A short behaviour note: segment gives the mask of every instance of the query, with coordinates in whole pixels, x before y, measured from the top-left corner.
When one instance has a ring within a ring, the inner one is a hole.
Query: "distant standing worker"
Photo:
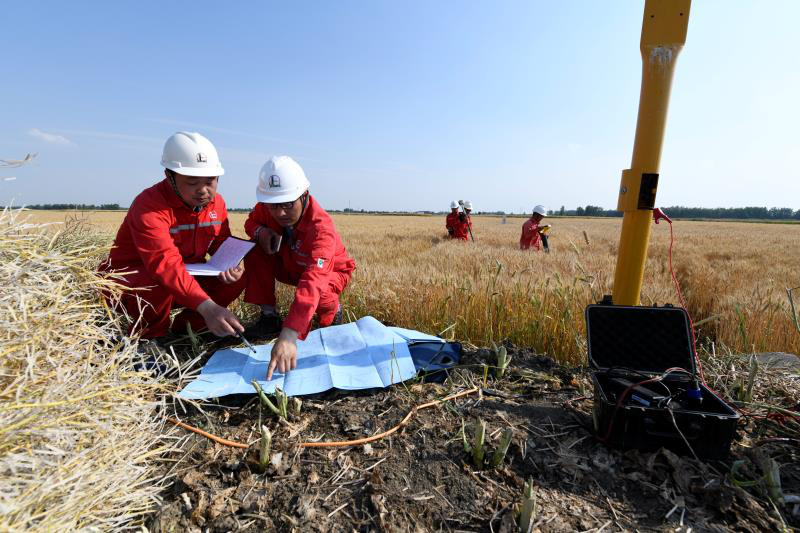
[[[543,234],[551,226],[547,225],[541,225],[541,222],[546,215],[546,208],[542,205],[538,205],[534,207],[532,215],[523,225],[520,240],[520,249],[525,250],[533,248],[538,251],[542,249],[543,240],[547,237]]]
[[[141,192],[133,201],[118,231],[109,257],[100,266],[100,272],[120,271],[118,282],[132,290],[123,292],[121,301],[132,321],[130,333],[138,333],[142,339],[155,339],[166,335],[170,329],[179,333],[185,332],[188,323],[195,332],[206,327],[218,336],[232,335],[244,330],[237,318],[227,307],[245,288],[244,270],[240,265],[222,273],[218,277],[204,276],[195,278],[186,271],[185,263],[205,262],[206,254],[212,254],[231,235],[225,202],[217,190],[219,176],[224,174],[216,149],[208,139],[198,133],[179,132],[166,139],[161,164],[165,169],[165,179]],[[185,309],[174,318],[170,328],[170,310],[181,307]]]
[[[472,235],[472,223],[471,219],[472,203],[468,201],[460,201],[459,204],[464,208],[462,212],[458,213],[456,223],[454,229],[454,233],[453,237],[460,240],[468,241],[475,238]]]
[[[313,314],[317,314],[321,328],[342,322],[342,313],[339,298],[349,281],[355,268],[355,261],[349,257],[331,218],[309,193],[310,183],[300,165],[287,155],[269,158],[261,169],[256,194],[258,202],[251,212],[245,224],[246,233],[259,244],[244,260],[249,275],[244,301],[261,306],[261,315],[258,322],[245,333],[258,337],[279,334],[272,350],[267,379],[271,379],[274,369],[284,373],[296,367],[297,348],[296,341],[304,339],[310,330]],[[285,321],[281,322],[276,310],[275,281],[297,287]]]
[[[451,212],[447,215],[446,220],[446,227],[448,234],[451,238],[455,238],[455,227],[458,219],[459,205],[455,200],[450,203]]]

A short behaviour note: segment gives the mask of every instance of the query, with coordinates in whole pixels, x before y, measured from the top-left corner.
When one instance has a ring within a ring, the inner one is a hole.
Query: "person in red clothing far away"
[[[448,234],[450,238],[455,238],[455,229],[458,219],[459,205],[454,199],[450,205],[451,211],[446,218],[446,227]]]
[[[216,149],[208,139],[198,133],[179,132],[166,139],[161,163],[165,170],[165,179],[141,192],[133,201],[117,234],[110,255],[99,267],[102,273],[116,272],[115,277],[120,283],[133,290],[123,292],[121,302],[132,321],[130,332],[144,339],[157,339],[166,335],[170,329],[170,310],[179,307],[186,308],[175,317],[171,329],[175,332],[185,332],[187,323],[196,331],[206,327],[218,336],[232,335],[244,330],[238,319],[227,307],[244,290],[245,278],[241,265],[222,273],[218,277],[202,276],[195,277],[186,272],[185,263],[205,262],[206,254],[212,254],[231,233],[224,199],[217,193],[218,177],[224,174]]]
[[[454,230],[453,238],[465,241],[468,241],[472,239],[472,223],[471,219],[472,203],[468,201],[459,201],[458,204],[462,206],[463,212],[457,214]]]
[[[534,207],[531,217],[523,224],[520,240],[520,249],[525,250],[532,249],[540,251],[543,241],[546,237],[545,233],[550,227],[550,225],[542,225],[541,222],[546,215],[546,208],[542,205],[538,205]]]
[[[301,166],[288,156],[277,156],[269,159],[261,168],[256,194],[258,202],[251,212],[245,224],[246,233],[259,244],[245,259],[245,267],[248,273],[245,301],[261,306],[259,321],[245,331],[246,336],[261,337],[279,334],[272,351],[266,379],[271,379],[275,369],[284,373],[296,367],[297,351],[296,342],[305,338],[311,326],[313,315],[317,314],[321,328],[341,323],[341,308],[339,298],[349,281],[355,268],[355,262],[348,255],[330,217],[309,193],[310,184]],[[296,287],[294,299],[282,323],[276,309],[275,286],[276,281]]]

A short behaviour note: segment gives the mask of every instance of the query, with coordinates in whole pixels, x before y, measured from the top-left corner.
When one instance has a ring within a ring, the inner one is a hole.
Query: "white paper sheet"
[[[192,275],[201,275],[208,276],[217,275],[229,269],[237,266],[247,254],[255,245],[255,243],[234,237],[228,237],[206,263],[193,263],[185,265],[187,272]]]

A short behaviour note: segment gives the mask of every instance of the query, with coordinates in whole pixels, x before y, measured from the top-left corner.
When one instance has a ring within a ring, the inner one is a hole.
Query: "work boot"
[[[249,339],[250,337],[255,338],[264,338],[277,336],[280,332],[282,328],[282,322],[278,314],[274,314],[266,315],[262,313],[257,322],[251,325],[245,329],[244,336]]]
[[[343,325],[343,314],[341,306],[340,305],[335,315],[331,324],[331,326]]]
[[[166,374],[169,368],[167,364],[166,365],[168,348],[165,343],[168,341],[168,336],[151,339],[140,339],[137,345],[137,351],[138,360],[134,364],[134,370],[141,372],[151,372],[157,375],[162,376]]]

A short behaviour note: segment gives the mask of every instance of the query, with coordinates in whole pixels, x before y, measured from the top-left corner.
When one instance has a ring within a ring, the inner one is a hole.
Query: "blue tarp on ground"
[[[319,393],[335,387],[346,390],[381,388],[412,378],[416,375],[415,366],[409,351],[409,342],[445,342],[440,338],[416,331],[385,326],[369,315],[353,323],[314,330],[305,340],[298,342],[297,368],[285,374],[276,371],[270,381],[265,380],[273,343],[256,346],[256,354],[247,348],[232,348],[216,351],[196,378],[179,393],[180,397],[188,399],[205,399],[234,394],[255,393],[250,381],[256,379],[266,392],[273,392],[277,386],[291,396]]]

